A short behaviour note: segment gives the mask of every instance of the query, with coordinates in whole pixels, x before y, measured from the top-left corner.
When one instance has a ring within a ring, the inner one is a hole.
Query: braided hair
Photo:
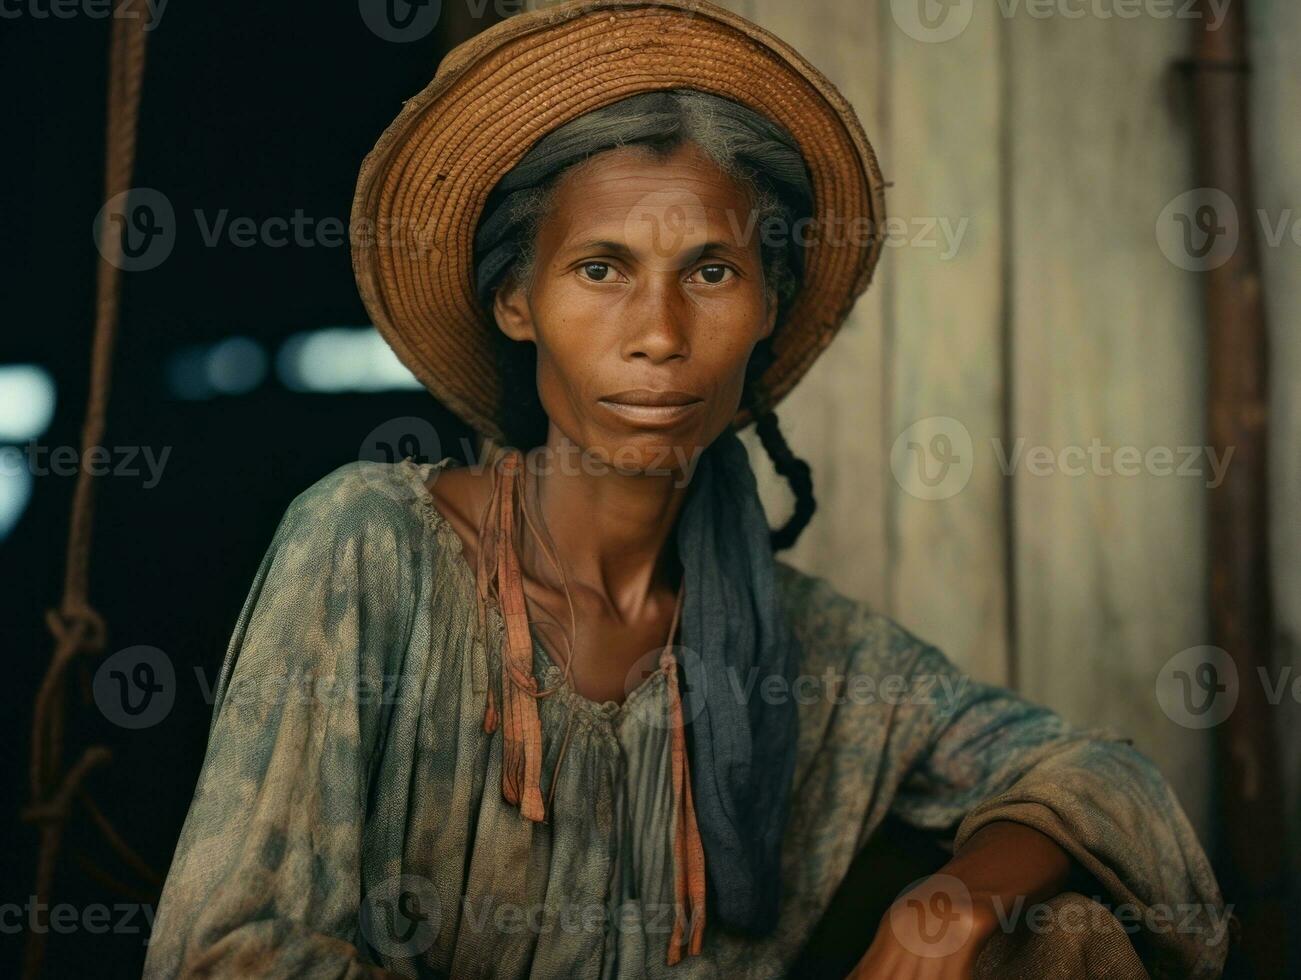
[[[755,229],[764,229],[770,221],[787,230],[812,213],[813,197],[807,167],[794,138],[776,122],[733,100],[691,88],[639,93],[581,116],[543,136],[490,192],[474,239],[475,292],[484,310],[492,310],[495,293],[508,282],[529,285],[535,270],[537,232],[552,206],[559,179],[568,169],[604,151],[626,146],[641,146],[662,160],[683,144],[693,143],[721,170],[749,191],[756,213]],[[756,432],[777,473],[787,481],[795,497],[795,509],[786,524],[770,533],[774,551],[792,547],[816,510],[810,466],[791,451],[760,380],[774,358],[771,335],[756,344],[747,367],[743,398],[756,420]],[[525,451],[545,442],[549,424],[536,387],[536,345],[512,340],[499,330],[492,330],[494,350],[503,393],[499,423],[507,443]],[[760,234],[764,286],[776,295],[778,328],[803,281],[803,256],[798,235],[783,234],[775,244]]]

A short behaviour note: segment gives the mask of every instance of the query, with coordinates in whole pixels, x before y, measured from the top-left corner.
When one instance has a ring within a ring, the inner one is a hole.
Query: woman
[[[840,325],[880,254],[881,175],[851,108],[811,66],[752,24],[706,4],[578,1],[508,20],[450,54],[429,89],[409,102],[363,165],[353,217],[358,284],[378,327],[420,380],[487,438],[481,465],[352,462],[317,482],[288,507],[238,621],[220,681],[207,758],[163,893],[146,975],[594,977],[784,975],[858,853],[888,815],[953,837],[953,860],[898,900],[853,975],[863,977],[1219,975],[1226,943],[1222,898],[1174,795],[1149,762],[1118,738],[1074,730],[1048,711],[962,676],[941,653],[878,613],[774,558],[813,515],[811,475],[782,440],[773,409]],[[791,520],[770,534],[738,429],[750,421],[798,500]],[[1129,904],[1144,927],[1128,938],[1117,917],[1074,889],[1093,888],[1110,909]],[[1153,910],[1186,906],[1182,930],[1150,928]],[[810,234],[830,222],[868,230],[857,240]],[[1024,925],[1025,905],[1039,903],[1057,929]],[[1072,931],[1060,912],[1102,913]]]

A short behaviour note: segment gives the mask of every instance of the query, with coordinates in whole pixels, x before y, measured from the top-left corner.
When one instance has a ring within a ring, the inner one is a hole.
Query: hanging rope
[[[157,886],[160,880],[113,827],[82,786],[91,771],[111,761],[111,752],[103,746],[88,747],[70,768],[63,769],[63,739],[68,669],[80,658],[98,657],[107,642],[105,622],[88,601],[89,562],[92,538],[95,486],[86,462],[91,449],[100,445],[103,437],[119,315],[121,238],[112,222],[103,221],[100,228],[93,344],[87,405],[82,430],[80,461],[71,512],[63,595],[59,608],[46,611],[46,622],[54,641],[54,652],[36,697],[31,744],[30,792],[32,801],[22,818],[39,826],[40,841],[34,893],[38,908],[48,908],[57,857],[73,802],[80,800],[110,846],[130,867]],[[147,34],[145,17],[130,0],[118,0],[113,14],[109,57],[104,198],[106,202],[129,188],[135,157],[139,105]],[[39,977],[44,965],[46,930],[28,932],[22,975],[29,980]]]

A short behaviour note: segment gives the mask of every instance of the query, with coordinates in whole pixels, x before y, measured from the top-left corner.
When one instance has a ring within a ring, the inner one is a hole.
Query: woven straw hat
[[[585,113],[642,91],[692,87],[737,101],[783,125],[798,140],[814,190],[814,223],[807,232],[803,284],[772,338],[774,358],[761,380],[771,408],[791,389],[831,340],[868,282],[882,250],[885,215],[883,181],[875,155],[851,106],[829,81],[786,43],[739,15],[702,0],[572,0],[506,19],[449,52],[428,87],[406,102],[361,166],[351,217],[352,261],[360,292],[374,324],[406,366],[442,403],[482,434],[499,441],[501,388],[490,333],[497,326],[474,297],[473,235],[491,189],[544,134]],[[732,423],[738,429],[754,420],[744,405]]]

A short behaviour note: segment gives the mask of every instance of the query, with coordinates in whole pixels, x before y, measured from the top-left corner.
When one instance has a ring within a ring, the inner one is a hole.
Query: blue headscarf
[[[797,642],[780,608],[769,529],[746,448],[730,427],[705,450],[695,470],[676,532],[685,583],[679,642],[690,652],[678,657],[686,687],[683,696],[696,817],[705,853],[711,916],[735,928],[758,935],[770,933],[777,923],[781,896],[780,853],[797,750],[798,714],[792,688],[800,659]],[[774,676],[784,678],[777,697],[765,704],[765,679]]]

